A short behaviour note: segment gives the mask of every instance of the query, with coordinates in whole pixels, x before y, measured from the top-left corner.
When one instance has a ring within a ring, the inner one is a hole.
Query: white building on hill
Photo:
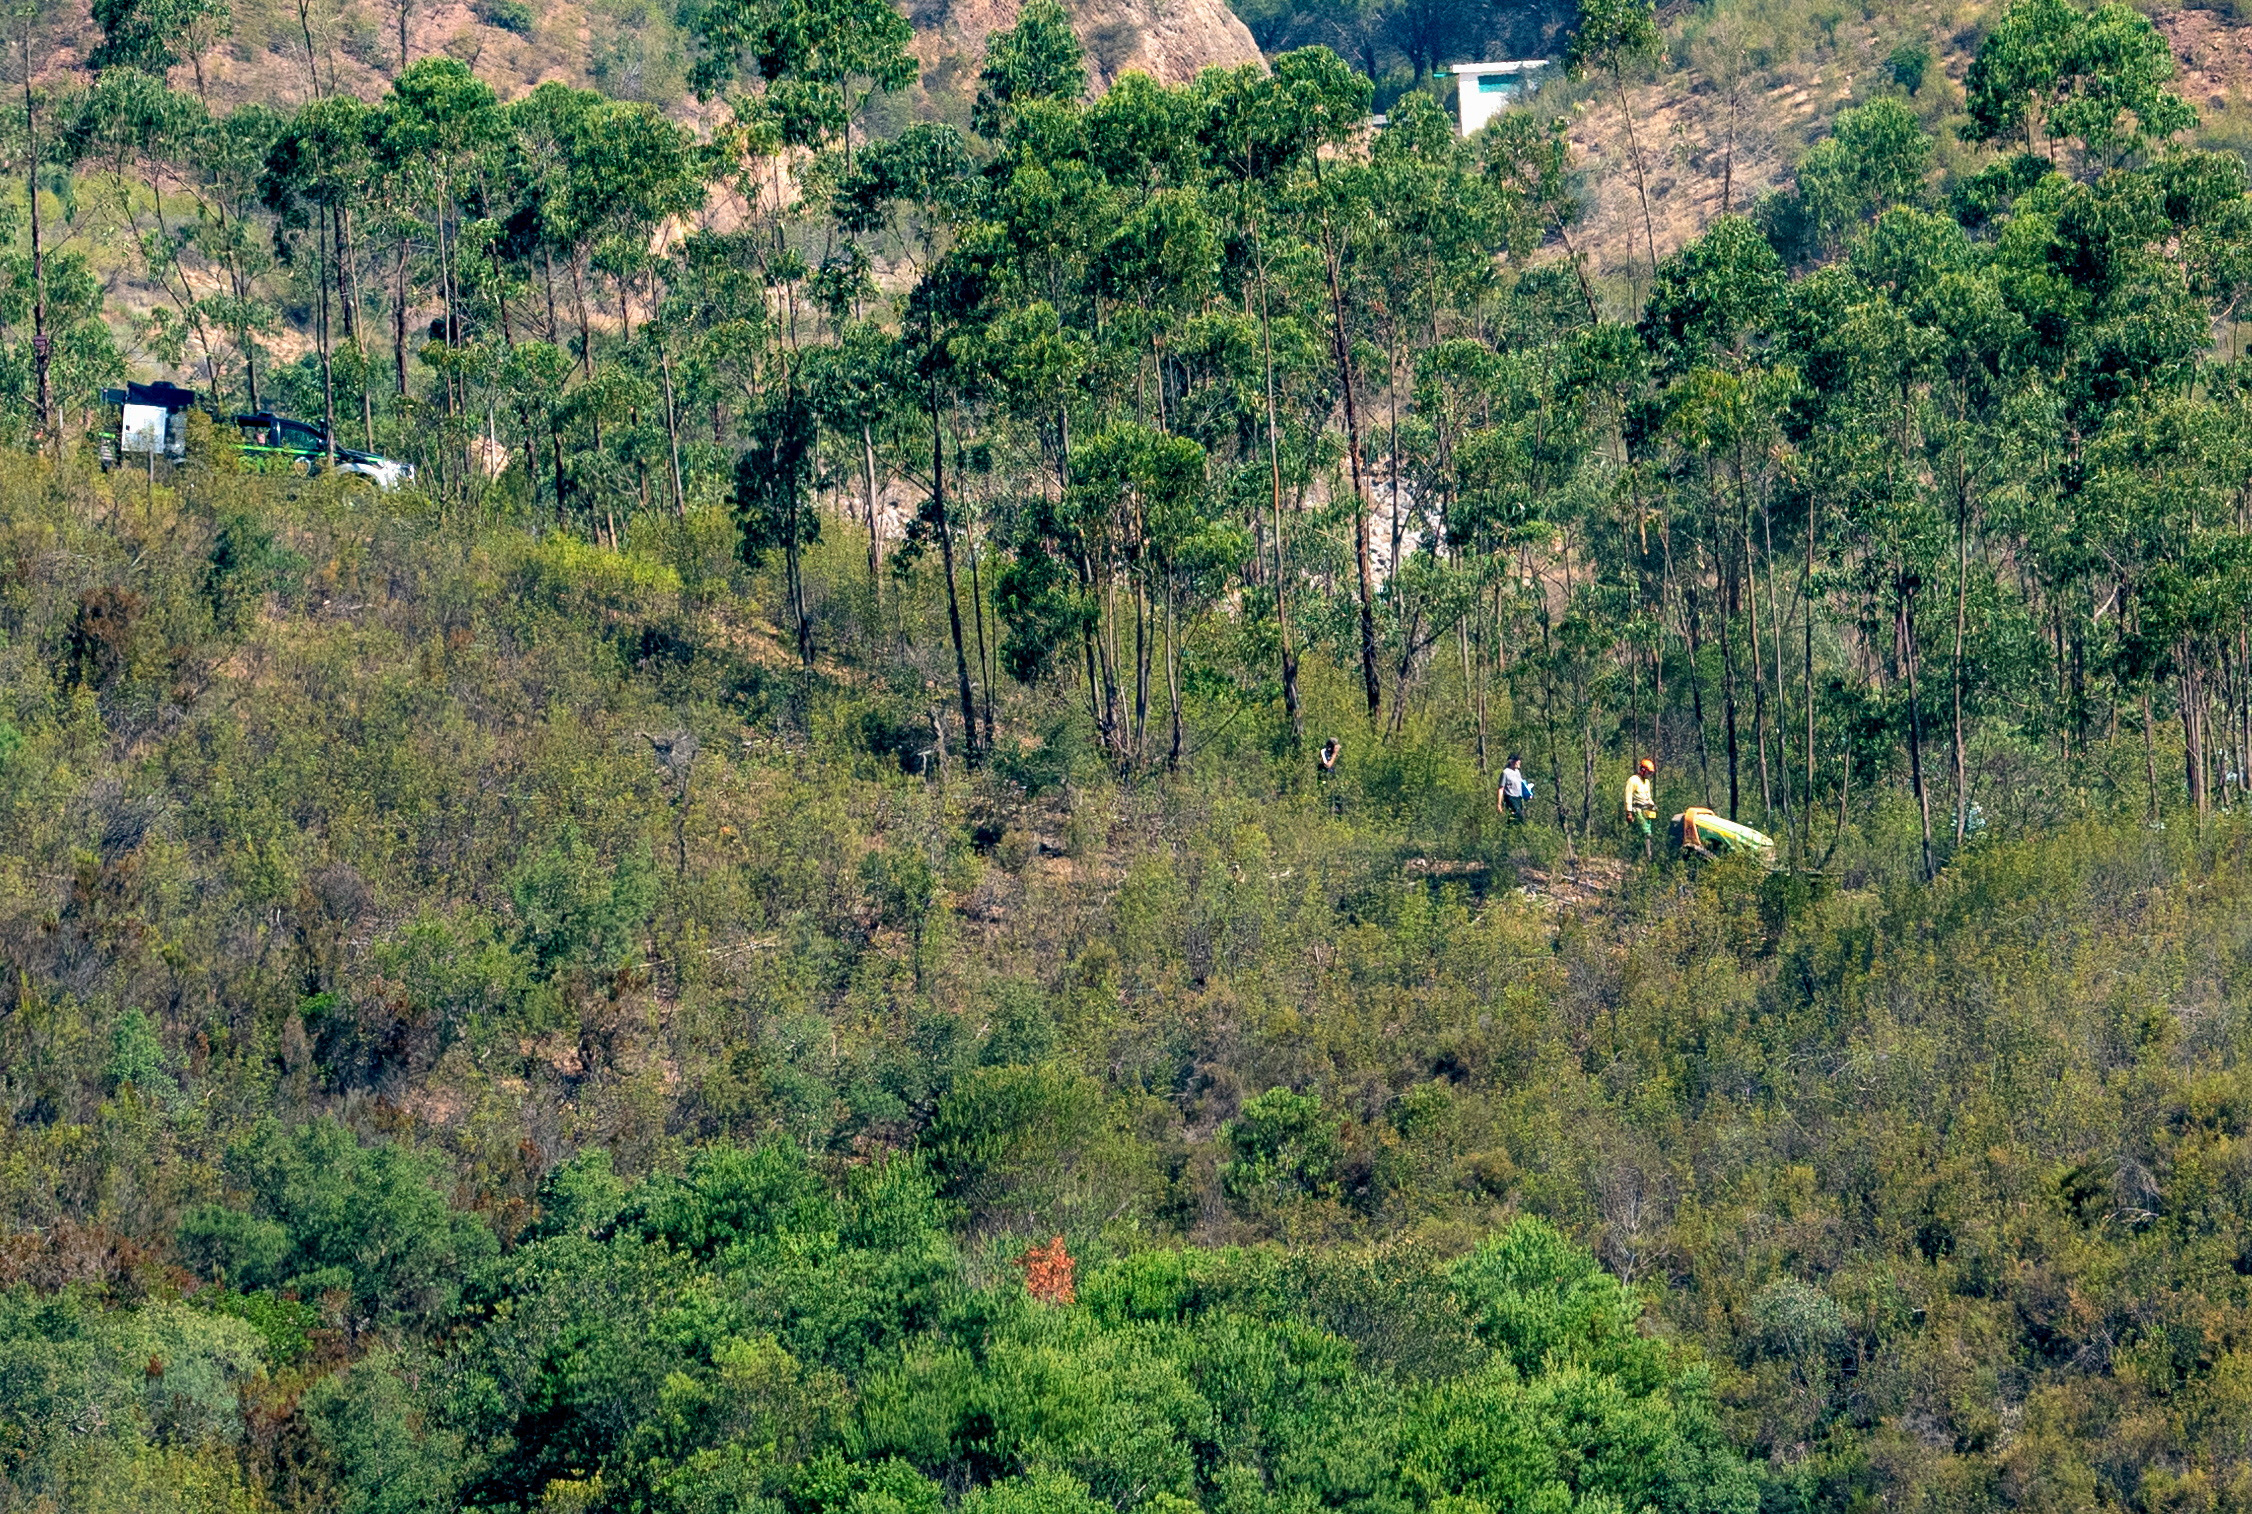
[[[1457,78],[1460,131],[1466,137],[1476,132],[1537,82],[1536,74],[1552,60],[1536,59],[1454,64],[1443,71]]]

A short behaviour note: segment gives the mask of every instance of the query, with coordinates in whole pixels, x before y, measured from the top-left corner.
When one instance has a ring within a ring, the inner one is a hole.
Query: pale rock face
[[[1247,28],[1223,0],[1064,0],[1086,54],[1090,80],[1099,90],[1129,71],[1143,71],[1165,85],[1185,83],[1207,66],[1233,67],[1260,61],[1260,54]],[[1022,0],[928,0],[910,8],[917,23],[916,51],[927,64],[948,53],[967,54],[973,62],[982,55],[986,36],[1015,24]]]

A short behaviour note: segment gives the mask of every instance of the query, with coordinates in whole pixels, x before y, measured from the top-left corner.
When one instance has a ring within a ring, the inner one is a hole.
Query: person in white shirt
[[[1513,823],[1523,824],[1526,819],[1526,808],[1532,789],[1521,769],[1521,757],[1512,753],[1501,773],[1496,807],[1507,813]]]

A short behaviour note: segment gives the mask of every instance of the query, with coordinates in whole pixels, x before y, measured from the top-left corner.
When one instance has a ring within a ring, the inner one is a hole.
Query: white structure
[[[156,454],[179,460],[185,453],[184,413],[175,411],[170,412],[159,406],[128,403],[122,407],[120,451],[127,454]]]
[[[105,390],[102,396],[106,403],[120,407],[120,430],[113,450],[126,454],[168,457],[177,461],[185,458],[185,412],[196,403],[196,394],[166,382],[145,385],[131,382],[124,390]],[[105,454],[112,450],[105,437]]]
[[[1456,78],[1458,87],[1458,112],[1461,134],[1466,137],[1475,133],[1537,82],[1534,76],[1552,60],[1536,59],[1455,64],[1444,70]]]

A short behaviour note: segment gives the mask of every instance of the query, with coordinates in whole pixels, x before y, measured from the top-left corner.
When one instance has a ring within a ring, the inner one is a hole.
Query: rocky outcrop
[[[1090,78],[1100,89],[1128,71],[1141,71],[1166,84],[1185,83],[1206,67],[1258,63],[1261,55],[1248,30],[1224,0],[1065,0],[1087,55]],[[915,8],[917,51],[927,65],[937,65],[950,54],[973,65],[982,56],[986,36],[1015,24],[1022,0],[955,0]]]

